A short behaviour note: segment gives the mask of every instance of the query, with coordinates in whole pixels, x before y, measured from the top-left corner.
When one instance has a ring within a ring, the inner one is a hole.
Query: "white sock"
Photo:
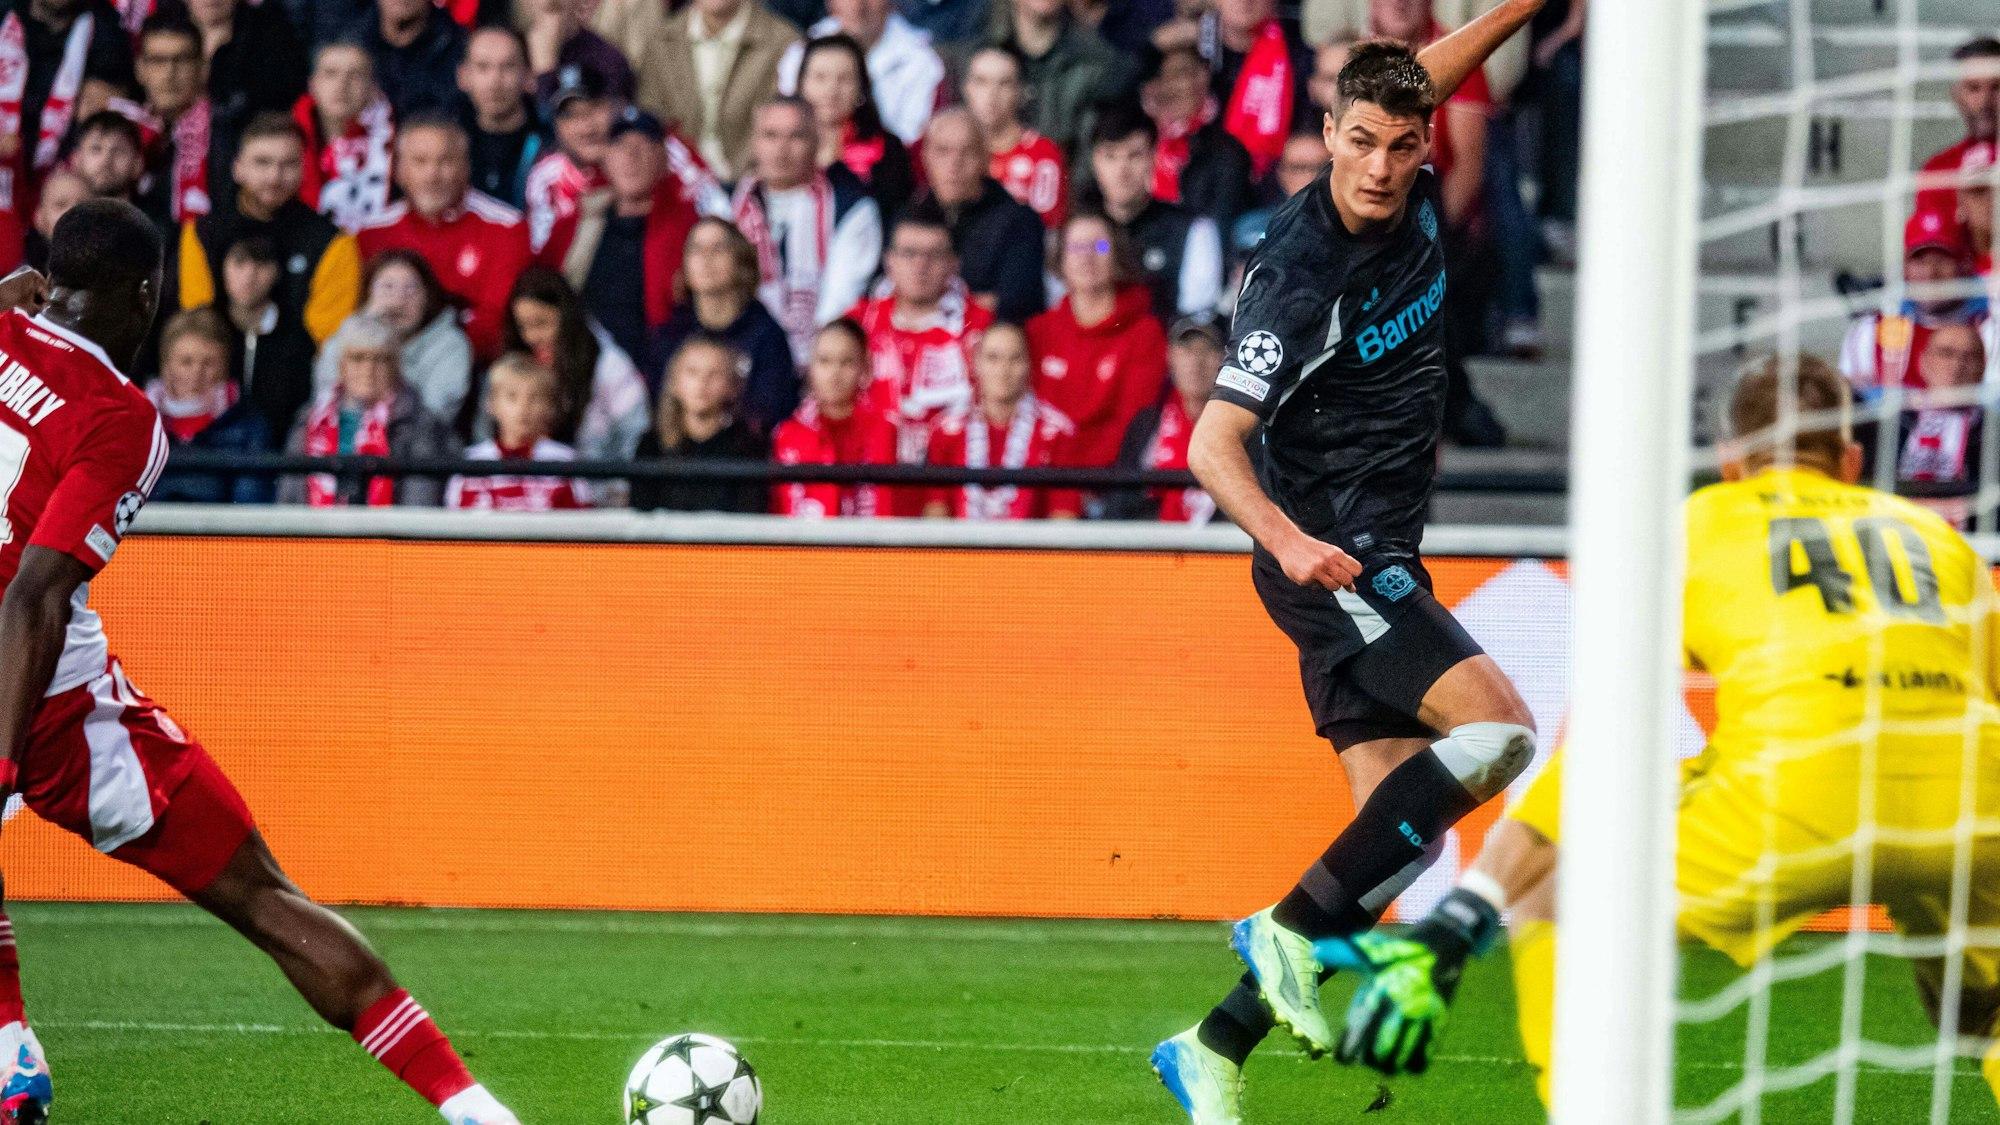
[[[475,1084],[446,1100],[439,1108],[444,1119],[454,1125],[519,1125],[518,1119],[491,1095],[483,1085]]]

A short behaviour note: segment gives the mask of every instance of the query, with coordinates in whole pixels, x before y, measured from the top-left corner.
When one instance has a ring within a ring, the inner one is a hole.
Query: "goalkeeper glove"
[[[1455,993],[1467,958],[1488,948],[1499,931],[1499,913],[1484,898],[1463,889],[1454,889],[1406,938],[1373,932],[1318,942],[1315,955],[1327,967],[1358,969],[1368,975],[1351,1000],[1335,1058],[1349,1064],[1360,1061],[1388,1075],[1425,1072],[1431,1051],[1443,1028],[1449,1003]]]

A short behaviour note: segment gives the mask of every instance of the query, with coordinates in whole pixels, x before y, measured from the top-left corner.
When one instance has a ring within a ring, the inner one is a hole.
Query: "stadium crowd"
[[[46,262],[48,233],[66,208],[92,195],[130,199],[159,224],[173,252],[164,314],[138,370],[178,449],[493,459],[493,475],[441,481],[307,477],[280,481],[171,468],[157,497],[190,501],[438,505],[526,510],[602,505],[863,516],[1212,518],[1215,506],[1196,490],[1123,497],[1042,490],[640,482],[613,489],[560,476],[563,460],[768,458],[780,463],[1185,468],[1188,437],[1223,360],[1230,293],[1276,204],[1321,173],[1320,115],[1350,44],[1371,35],[1425,43],[1483,9],[1477,0],[720,0],[0,0],[0,269]],[[1435,160],[1444,180],[1454,308],[1447,436],[1465,445],[1499,445],[1506,435],[1465,374],[1466,356],[1539,351],[1534,266],[1573,255],[1583,0],[1559,1],[1437,114]]]
[[[1903,274],[1906,295],[1898,308],[1861,313],[1850,325],[1839,362],[1857,400],[1869,407],[1858,430],[1872,465],[1892,466],[1896,486],[1962,526],[1969,525],[1980,482],[1993,480],[1993,470],[1984,467],[1989,425],[2000,420],[1983,401],[1982,388],[2000,384],[2000,326],[1991,309],[2000,299],[2000,277],[1994,270],[1996,142],[2000,142],[2000,39],[1979,36],[1953,52],[1960,69],[1951,94],[1964,126],[1964,137],[1928,158],[1920,171],[1913,211],[1905,224]]]

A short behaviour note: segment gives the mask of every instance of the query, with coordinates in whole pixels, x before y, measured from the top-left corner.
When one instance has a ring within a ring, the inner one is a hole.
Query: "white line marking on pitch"
[[[730,1036],[731,1041],[746,1045],[806,1046],[855,1049],[1040,1053],[1076,1055],[1143,1055],[1149,1048],[1124,1044],[1021,1043],[879,1038],[827,1038],[792,1036]],[[121,1020],[73,1020],[34,1023],[40,1030],[214,1035],[229,1034],[312,1036],[340,1034],[326,1025],[281,1025],[257,1023],[186,1023]],[[655,1034],[643,1031],[453,1029],[454,1038],[542,1041],[625,1042],[642,1045]],[[1522,1059],[1499,1056],[1444,1054],[1434,1057],[1440,1062],[1518,1068],[1526,1065]],[[1741,1062],[1683,1062],[1678,1065],[1688,1069],[1742,1072]],[[1903,1074],[1912,1072],[1861,1064],[1861,1071],[1882,1074]],[[1976,1066],[1961,1064],[1954,1072],[1960,1077],[1980,1077]],[[1260,1055],[1301,1056],[1299,1051],[1287,1048],[1261,1050]]]

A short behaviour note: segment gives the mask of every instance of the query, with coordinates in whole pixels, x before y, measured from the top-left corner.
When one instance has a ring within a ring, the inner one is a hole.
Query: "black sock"
[[[1238,984],[1199,1025],[1198,1036],[1203,1044],[1240,1067],[1252,1051],[1274,1028],[1274,1020],[1270,1010],[1259,997],[1255,978],[1246,972]]]
[[[1273,910],[1273,918],[1286,928],[1310,938],[1349,935],[1369,928],[1387,906],[1436,856],[1445,832],[1479,804],[1431,750],[1427,749],[1399,766],[1383,779],[1349,825]]]

